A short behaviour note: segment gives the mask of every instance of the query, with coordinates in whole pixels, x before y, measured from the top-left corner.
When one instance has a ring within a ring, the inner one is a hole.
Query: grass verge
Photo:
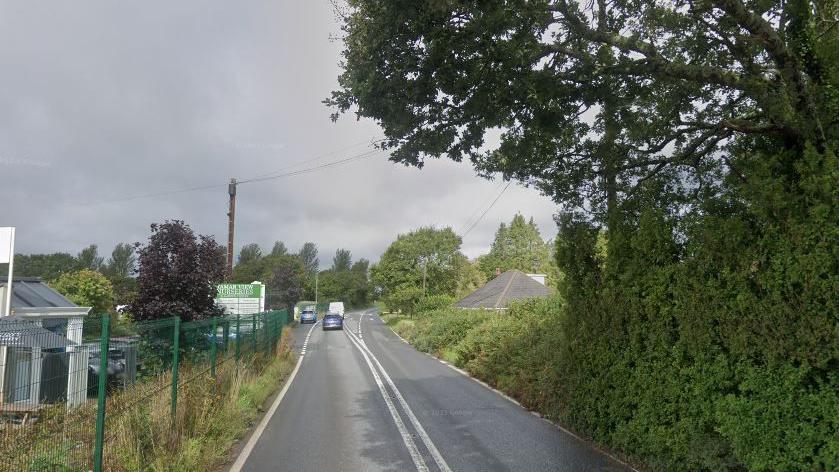
[[[111,393],[107,401],[104,453],[104,469],[111,471],[181,471],[216,470],[225,462],[231,449],[260,415],[263,404],[279,387],[292,371],[296,359],[291,349],[291,330],[285,329],[274,353],[260,352],[246,356],[238,364],[232,356],[221,357],[214,379],[205,364],[197,365],[182,364],[180,371],[176,416],[171,415],[171,376],[168,372],[157,377],[148,379],[127,390]],[[0,472],[71,472],[91,470],[95,430],[96,402],[92,401],[68,411],[63,405],[51,406],[41,411],[37,423],[24,427],[0,426]]]
[[[140,407],[129,410],[111,425],[112,437],[106,448],[106,462],[111,470],[189,471],[217,469],[227,458],[230,450],[259,416],[265,401],[282,383],[293,369],[294,357],[291,351],[290,330],[285,330],[274,357],[269,360],[258,355],[252,360],[237,367],[235,361],[229,360],[218,367],[216,379],[201,374],[180,386],[177,414],[173,422],[170,413],[169,394],[157,395]]]

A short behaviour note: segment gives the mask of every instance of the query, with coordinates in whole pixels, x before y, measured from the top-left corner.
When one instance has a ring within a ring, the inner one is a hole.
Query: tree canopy
[[[619,1],[517,0],[506,2],[436,2],[352,0],[343,15],[344,49],[339,89],[326,101],[340,113],[353,109],[358,115],[374,119],[383,127],[392,161],[421,166],[427,158],[447,156],[454,160],[469,159],[481,174],[499,173],[536,186],[560,203],[602,216],[651,187],[668,194],[671,202],[692,203],[699,192],[711,192],[727,176],[746,181],[754,172],[755,153],[731,154],[717,151],[771,141],[800,151],[809,143],[821,150],[837,136],[826,124],[836,122],[837,50],[831,46],[839,35],[835,8],[822,1],[750,1],[738,0],[653,2]],[[777,170],[795,178],[798,153],[790,153]],[[485,149],[487,132],[502,130],[500,147]]]
[[[486,278],[494,278],[496,268],[503,272],[512,269],[516,269],[529,273],[545,273],[555,279],[556,271],[552,255],[551,246],[541,238],[538,228],[532,218],[528,221],[520,214],[516,214],[508,226],[502,222],[497,231],[489,253],[478,260],[480,268]]]
[[[224,279],[225,265],[222,247],[210,236],[197,236],[187,224],[179,219],[151,225],[151,234],[146,245],[138,247],[138,296],[130,306],[130,312],[135,320],[152,320],[178,315],[185,321],[205,318],[221,313],[215,305],[216,285]]]
[[[263,278],[266,282],[267,295],[266,302],[270,308],[282,308],[293,310],[293,306],[303,298],[305,282],[307,277],[303,263],[296,255],[283,254],[267,256],[264,260],[264,274]]]
[[[270,254],[270,255],[274,256],[278,256],[287,255],[288,251],[285,245],[282,241],[276,241],[274,245]]]
[[[95,271],[100,271],[104,265],[104,257],[99,255],[97,245],[93,244],[85,248],[77,255],[76,262],[76,266],[80,269],[85,269]]]
[[[334,268],[319,272],[318,299],[325,301],[342,301],[350,306],[357,307],[365,307],[369,305],[372,296],[368,270],[369,266],[369,261],[363,258],[355,262],[345,258],[350,256],[349,251],[339,250],[341,257],[340,265],[341,271]]]
[[[513,343],[546,341],[535,357],[547,356],[546,383],[539,383],[539,398],[548,393],[547,412],[582,432],[662,470],[838,470],[835,415],[839,385],[836,323],[839,221],[839,160],[839,10],[834,0],[585,1],[533,0],[486,2],[349,0],[343,15],[345,47],[338,90],[327,101],[338,115],[350,111],[380,123],[393,161],[419,167],[432,158],[468,159],[484,177],[497,173],[538,188],[561,205],[555,254],[563,279],[559,289],[564,302],[551,307],[550,337],[535,329]],[[403,292],[390,292],[401,303],[417,296],[416,259],[395,257],[372,272],[378,285],[389,288],[395,274],[411,274]]]
[[[99,272],[87,269],[64,273],[56,280],[50,284],[54,289],[79,306],[92,307],[90,314],[100,314],[108,312],[113,307],[114,295],[112,284],[104,275]]]
[[[253,261],[260,259],[262,256],[262,251],[258,244],[254,243],[250,243],[242,247],[239,254],[238,263],[241,264],[246,264]]]
[[[61,274],[76,271],[78,267],[76,258],[68,253],[58,252],[50,254],[32,254],[28,255],[20,254],[15,254],[14,265],[14,272],[15,276],[22,276],[39,277],[45,280],[56,280]]]
[[[425,287],[425,292],[420,291],[420,295],[456,295],[459,287],[459,278],[467,261],[466,257],[460,252],[461,238],[450,228],[439,229],[431,227],[423,227],[405,234],[398,235],[396,240],[388,247],[371,271],[373,283],[380,289],[383,297],[388,297],[401,290]]]
[[[136,259],[134,246],[126,243],[118,243],[115,247],[110,258],[104,266],[104,272],[109,276],[115,278],[127,278],[132,276],[136,271]]]
[[[307,273],[313,275],[318,271],[319,265],[318,252],[317,245],[312,242],[306,242],[301,248],[298,254],[303,263]]]
[[[345,249],[337,249],[333,261],[332,270],[336,272],[346,271],[350,270],[351,266],[352,257],[350,251]]]

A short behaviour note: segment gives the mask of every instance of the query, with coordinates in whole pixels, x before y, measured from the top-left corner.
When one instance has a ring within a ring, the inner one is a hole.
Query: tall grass
[[[233,444],[240,439],[259,414],[262,405],[290,373],[294,361],[289,330],[285,330],[273,356],[259,353],[238,363],[231,357],[221,357],[214,379],[205,365],[182,365],[180,371],[176,417],[171,417],[171,372],[144,381],[132,388],[110,394],[107,401],[104,458],[105,469],[116,471],[194,471],[215,469],[225,461]],[[55,405],[41,411],[38,421],[30,426],[3,430],[0,445],[0,471],[42,471],[59,472],[82,471],[91,469],[95,431],[96,401],[68,411],[63,405]]]
[[[226,459],[231,447],[245,432],[258,415],[263,403],[292,370],[293,358],[290,348],[290,331],[285,331],[274,358],[266,358],[258,354],[250,361],[238,364],[231,358],[219,365],[214,380],[207,372],[190,369],[183,375],[178,395],[177,414],[173,419],[170,413],[170,393],[165,387],[140,404],[127,409],[109,424],[109,437],[105,452],[109,470],[189,471],[214,469]],[[119,398],[114,400],[112,408],[118,411],[122,402],[134,402],[132,398]],[[165,377],[158,380],[164,385],[170,384]]]

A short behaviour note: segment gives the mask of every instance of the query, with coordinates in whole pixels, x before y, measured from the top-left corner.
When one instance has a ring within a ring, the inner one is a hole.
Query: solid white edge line
[[[229,472],[240,472],[245,464],[250,454],[267,426],[268,423],[275,413],[297,374],[302,363],[304,356],[301,355],[298,359],[294,369],[287,379],[283,387],[270,408],[254,431],[232,466],[230,467]],[[317,322],[312,325],[307,334],[304,344],[304,349],[313,330],[318,323]]]
[[[457,367],[442,359],[436,357],[429,353],[417,350],[411,343],[406,340],[388,325],[384,323],[390,330],[395,335],[403,342],[412,347],[416,351],[438,361],[463,376],[474,381],[505,399],[546,422],[583,443],[593,448],[613,460],[627,467],[634,472],[640,472],[635,467],[621,459],[606,451],[572,431],[555,422],[550,419],[543,416],[538,412],[530,410],[525,407],[519,402],[505,393],[474,377],[466,371]]]
[[[450,468],[414,413],[382,365],[363,340],[357,340],[360,345],[367,351],[380,370],[383,377],[390,387],[418,434],[441,471],[446,472],[452,472]]]
[[[376,369],[371,362],[368,355],[353,337],[351,329],[345,332],[352,344],[357,348],[364,358],[373,376],[376,383],[392,417],[415,466],[419,472],[427,472],[428,468],[418,449],[400,416],[399,415],[391,399],[386,391],[383,383]]]

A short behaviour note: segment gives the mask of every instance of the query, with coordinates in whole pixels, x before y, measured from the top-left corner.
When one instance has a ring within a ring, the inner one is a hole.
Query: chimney
[[[496,267],[495,272],[495,276],[497,277],[501,275],[501,269],[498,267]]]

